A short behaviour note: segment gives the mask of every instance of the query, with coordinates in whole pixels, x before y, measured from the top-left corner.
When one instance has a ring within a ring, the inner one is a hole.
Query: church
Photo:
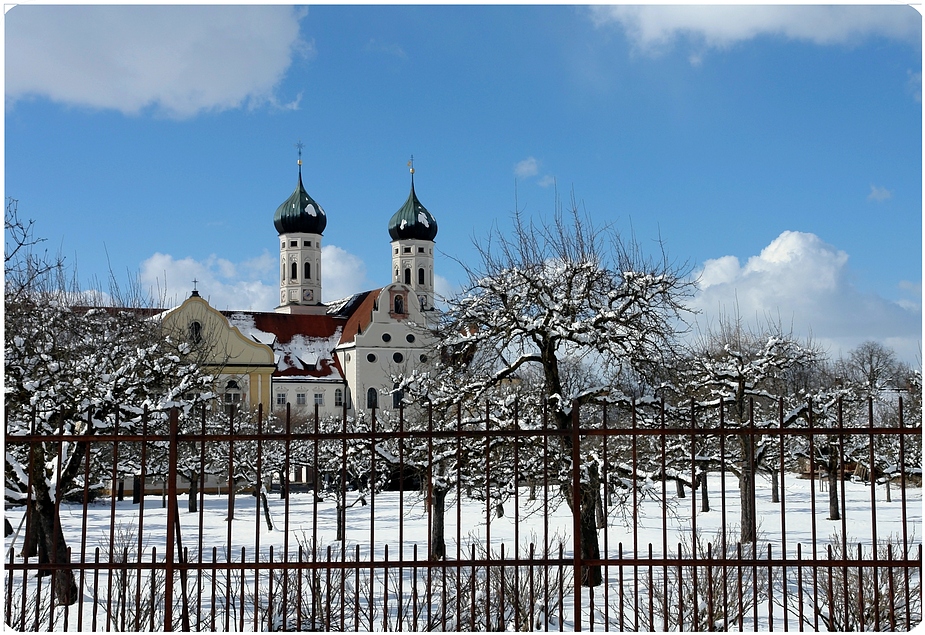
[[[313,417],[316,407],[320,416],[355,416],[359,411],[398,409],[402,396],[393,383],[394,376],[427,366],[434,341],[431,328],[438,317],[434,304],[434,244],[438,223],[415,194],[413,166],[409,196],[388,222],[393,276],[391,284],[326,304],[321,302],[323,283],[321,255],[323,234],[329,220],[324,210],[305,190],[300,157],[297,188],[276,210],[273,220],[279,244],[279,306],[270,312],[216,310],[195,290],[185,302],[161,315],[165,330],[191,342],[202,366],[216,377],[214,389],[227,410],[255,408],[262,403],[265,411],[282,412],[289,405],[296,416]]]

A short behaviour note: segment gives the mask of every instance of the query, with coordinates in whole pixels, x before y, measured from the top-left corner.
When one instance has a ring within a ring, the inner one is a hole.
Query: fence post
[[[582,504],[580,478],[581,474],[580,459],[579,411],[577,399],[572,404],[571,441],[572,467],[573,529],[574,581],[573,585],[574,593],[574,632],[581,631],[581,595],[580,591],[582,578],[581,509]]]
[[[167,491],[168,495],[165,564],[164,632],[172,631],[172,611],[175,537],[174,529],[176,520],[177,509],[177,492],[176,488],[177,470],[178,422],[178,412],[176,408],[172,408],[169,415],[170,431],[169,455],[167,481]]]

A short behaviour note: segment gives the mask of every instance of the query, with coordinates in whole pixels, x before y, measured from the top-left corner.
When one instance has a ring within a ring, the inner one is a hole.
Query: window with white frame
[[[306,394],[304,393],[297,393],[296,398],[296,404],[302,406],[306,405]]]
[[[278,406],[282,406],[286,405],[287,401],[287,397],[286,393],[277,393],[276,396],[276,405]]]
[[[314,404],[319,407],[324,405],[323,393],[317,392],[315,393],[314,394]]]
[[[337,388],[334,394],[334,403],[335,407],[343,407],[343,389]]]

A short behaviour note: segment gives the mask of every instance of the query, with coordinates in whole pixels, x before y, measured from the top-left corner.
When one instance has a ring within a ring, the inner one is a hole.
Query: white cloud
[[[175,259],[169,254],[156,253],[141,263],[139,280],[145,290],[149,290],[157,303],[167,307],[179,304],[191,293],[195,279],[198,291],[215,308],[221,310],[269,310],[277,305],[278,287],[264,282],[267,275],[274,275],[276,268],[276,259],[268,254],[245,262],[239,265],[213,255],[204,261],[198,261],[192,258]]]
[[[884,187],[880,187],[872,184],[870,186],[871,190],[867,198],[868,201],[882,202],[891,198],[892,196],[892,192]]]
[[[139,279],[144,289],[149,291],[157,303],[163,306],[175,306],[188,297],[193,288],[193,279],[200,293],[215,309],[269,311],[278,306],[277,257],[265,251],[261,256],[236,263],[213,255],[202,261],[191,258],[176,259],[168,254],[156,253],[141,264]],[[322,248],[323,301],[329,302],[373,287],[366,277],[366,266],[360,258],[334,245],[327,245]]]
[[[824,242],[814,234],[786,230],[757,255],[750,257],[743,267],[736,256],[727,256],[707,261],[699,273],[699,290],[691,304],[703,313],[696,319],[701,326],[708,325],[722,315],[739,315],[753,323],[774,320],[802,336],[811,336],[834,356],[844,353],[865,340],[879,340],[894,348],[902,359],[914,364],[919,358],[922,332],[921,285],[902,283],[902,290],[916,298],[893,302],[877,295],[859,291],[852,283],[847,254]]]
[[[296,55],[310,54],[312,45],[299,39],[299,21],[305,12],[281,6],[43,6],[18,5],[6,14],[6,93],[9,102],[35,95],[70,105],[116,110],[131,115],[150,107],[166,116],[180,118],[193,116],[200,112],[270,104],[291,109],[298,101],[279,105],[275,90]]]
[[[322,277],[323,281],[322,294],[322,301],[328,302],[343,298],[362,291],[372,289],[372,284],[366,279],[366,266],[362,259],[335,245],[324,245],[322,249]]]
[[[517,163],[514,168],[514,173],[517,178],[525,178],[535,176],[538,172],[539,162],[532,156]]]
[[[738,42],[766,35],[806,41],[822,45],[852,43],[867,37],[878,36],[908,42],[918,46],[921,39],[921,18],[914,8],[900,5],[884,6],[788,6],[782,5],[642,6],[593,6],[592,18],[597,25],[620,25],[636,48],[644,52],[655,53],[669,47],[679,36],[686,36],[709,48],[726,48]]]
[[[922,102],[922,72],[913,72],[911,69],[907,71],[907,80],[906,87],[908,91],[918,103]]]

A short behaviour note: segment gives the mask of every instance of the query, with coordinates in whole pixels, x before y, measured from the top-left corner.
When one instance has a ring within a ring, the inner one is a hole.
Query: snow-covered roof
[[[276,365],[275,377],[303,377],[317,379],[341,379],[343,375],[333,352],[341,337],[346,319],[324,315],[307,315],[258,312],[224,312],[231,326],[236,327],[245,337],[273,348]]]

